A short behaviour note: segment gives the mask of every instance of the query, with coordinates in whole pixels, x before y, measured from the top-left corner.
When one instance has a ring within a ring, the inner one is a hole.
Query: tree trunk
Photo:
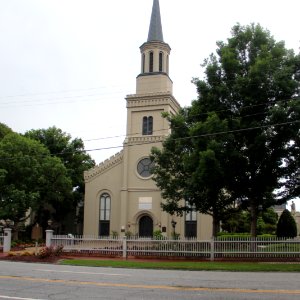
[[[251,224],[251,229],[250,234],[251,232],[251,237],[256,237],[257,235],[257,210],[255,205],[253,204],[251,204],[250,208]]]
[[[220,230],[220,219],[214,215],[213,216],[213,227],[212,236],[215,237],[216,237]]]
[[[12,229],[12,240],[14,241],[18,240],[19,236],[18,235],[19,231],[18,233],[19,230],[18,223],[15,223],[15,224]]]

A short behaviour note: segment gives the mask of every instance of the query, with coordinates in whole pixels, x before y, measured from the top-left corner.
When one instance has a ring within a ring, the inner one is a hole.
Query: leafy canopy
[[[163,144],[163,149],[152,149],[152,158],[155,162],[154,179],[162,191],[162,195],[165,200],[162,206],[166,212],[180,214],[193,208],[200,212],[213,215],[215,235],[218,229],[217,225],[225,211],[233,205],[241,205],[250,211],[251,225],[251,235],[256,236],[258,209],[261,205],[265,209],[275,204],[283,203],[297,193],[295,186],[299,188],[299,158],[300,115],[299,92],[300,68],[300,56],[285,48],[284,42],[276,42],[269,32],[258,25],[242,26],[238,24],[232,28],[232,36],[225,42],[217,42],[217,52],[204,61],[205,73],[205,80],[193,79],[197,88],[199,98],[189,107],[181,110],[178,115],[168,117],[172,132]]]
[[[16,133],[12,133],[4,136],[0,143],[0,183],[1,187],[0,196],[1,205],[0,218],[9,218],[17,223],[24,220],[29,209],[36,209],[41,203],[52,202],[61,203],[67,197],[69,197],[71,190],[71,183],[67,175],[67,171],[59,159],[51,156],[49,152],[43,145],[36,141],[31,140]]]
[[[40,207],[40,218],[45,219],[44,215],[46,214],[48,219],[50,217],[56,219],[56,221],[64,221],[66,215],[70,213],[73,214],[73,218],[77,218],[76,221],[81,223],[83,216],[83,211],[76,215],[76,207],[79,203],[80,208],[84,198],[84,180],[83,175],[84,171],[92,168],[95,164],[94,160],[86,152],[84,148],[84,144],[82,140],[78,138],[72,139],[71,135],[64,132],[60,129],[55,127],[51,127],[46,129],[31,130],[25,133],[25,136],[29,138],[40,142],[48,149],[51,154],[62,162],[67,171],[67,175],[71,182],[72,186],[72,192],[66,200],[62,203],[58,202],[49,201],[55,210],[55,213],[52,213],[52,216],[48,216],[47,212],[43,211],[45,207]]]

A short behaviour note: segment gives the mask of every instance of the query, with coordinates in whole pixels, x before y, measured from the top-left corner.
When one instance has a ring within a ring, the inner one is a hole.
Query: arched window
[[[110,232],[110,217],[111,203],[111,199],[109,194],[105,193],[100,196],[100,202],[99,221],[99,235],[102,236],[108,236]]]
[[[145,135],[152,135],[153,133],[153,117],[151,116],[148,117],[146,116],[143,117],[142,134]]]
[[[163,52],[160,52],[159,55],[159,72],[162,72],[163,70]]]
[[[142,57],[142,73],[145,73],[145,54],[143,54]]]
[[[154,59],[154,55],[153,52],[150,52],[149,57],[149,72],[153,72]]]

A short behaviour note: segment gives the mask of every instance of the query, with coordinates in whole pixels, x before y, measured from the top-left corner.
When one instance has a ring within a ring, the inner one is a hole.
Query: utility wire
[[[197,135],[185,137],[182,137],[173,139],[174,141],[179,140],[184,140],[203,137],[207,137],[225,134],[241,132],[266,128],[273,127],[289,125],[297,123],[300,123],[300,119],[295,121],[285,122],[259,126],[252,127],[234,130],[216,132]],[[147,141],[149,142],[136,143],[128,145],[129,144],[99,148],[98,148],[76,151],[51,154],[53,156],[59,156],[67,154],[79,153],[92,152],[97,151],[114,149],[126,147],[140,146],[142,145],[155,144],[158,142],[156,141]],[[0,161],[7,160],[9,160],[20,159],[15,157],[8,158],[0,157]]]
[[[123,85],[125,86],[119,85],[104,85],[106,86],[92,87],[78,89],[62,90],[55,91],[39,92],[37,93],[31,92],[19,94],[11,95],[0,96],[0,99],[11,98],[29,97],[34,96],[41,96],[54,94],[67,93],[73,92],[88,91],[108,88],[122,88],[122,89],[127,86]],[[214,80],[209,83],[207,82],[207,78],[200,79],[196,77],[195,78],[197,83],[198,80],[206,83],[210,85],[211,85],[211,83],[215,84],[219,84],[224,82],[223,79],[225,78],[220,78],[220,80]],[[254,82],[249,82],[245,84],[248,86],[246,87],[256,86],[260,83]],[[236,79],[226,79],[226,83],[234,83],[238,80]],[[195,83],[195,90],[197,90],[197,86]]]
[[[83,142],[87,142],[101,140],[111,139],[116,138],[124,137],[127,135],[118,135],[116,136],[112,136],[95,138],[83,140]],[[231,111],[230,107],[229,109],[219,110],[206,112],[198,114],[192,115],[192,117],[202,116],[203,115],[207,115],[211,113],[218,113],[222,112]],[[246,118],[259,115],[264,115],[268,113],[267,111],[263,110],[263,111],[252,114],[244,115],[236,115],[236,117]],[[264,103],[264,104],[250,105],[243,107],[243,109],[247,109],[249,108],[261,106],[266,106],[270,104]],[[296,101],[300,101],[300,98],[295,98],[297,99],[281,100],[276,101],[276,103],[286,102],[287,101],[291,100]],[[157,133],[161,131],[165,131],[167,129],[161,129],[159,130],[154,130],[153,132]],[[126,136],[134,136],[138,134],[140,134],[140,132],[136,132]],[[175,129],[180,127],[174,127]]]
[[[123,90],[118,92],[106,93],[99,93],[84,95],[80,95],[66,96],[53,99],[42,99],[31,100],[20,102],[17,101],[13,102],[8,102],[0,103],[0,106],[6,108],[4,107],[24,106],[22,107],[29,106],[41,106],[55,104],[71,104],[77,102],[97,101],[102,100],[107,100],[107,98],[117,97],[119,95],[123,94]],[[63,99],[69,99],[72,101],[64,101],[66,102],[59,101]],[[85,99],[89,97],[98,97],[94,99]],[[81,101],[80,98],[85,98]],[[78,100],[73,100],[75,99],[80,99]],[[45,102],[45,101],[49,101],[50,102]]]
[[[123,86],[115,85],[111,85],[113,86],[105,86],[93,87],[82,89],[61,90],[59,91],[51,91],[39,93],[25,93],[17,95],[12,95],[0,96],[0,99],[9,98],[29,97],[34,96],[42,96],[52,94],[62,94],[74,92],[87,91],[102,89],[108,88],[119,88]]]

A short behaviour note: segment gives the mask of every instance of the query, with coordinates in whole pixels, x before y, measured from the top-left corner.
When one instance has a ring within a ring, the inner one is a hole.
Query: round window
[[[145,158],[141,160],[140,160],[137,165],[137,171],[140,176],[146,178],[151,176],[151,170],[153,166],[153,162],[149,159],[151,158]]]

